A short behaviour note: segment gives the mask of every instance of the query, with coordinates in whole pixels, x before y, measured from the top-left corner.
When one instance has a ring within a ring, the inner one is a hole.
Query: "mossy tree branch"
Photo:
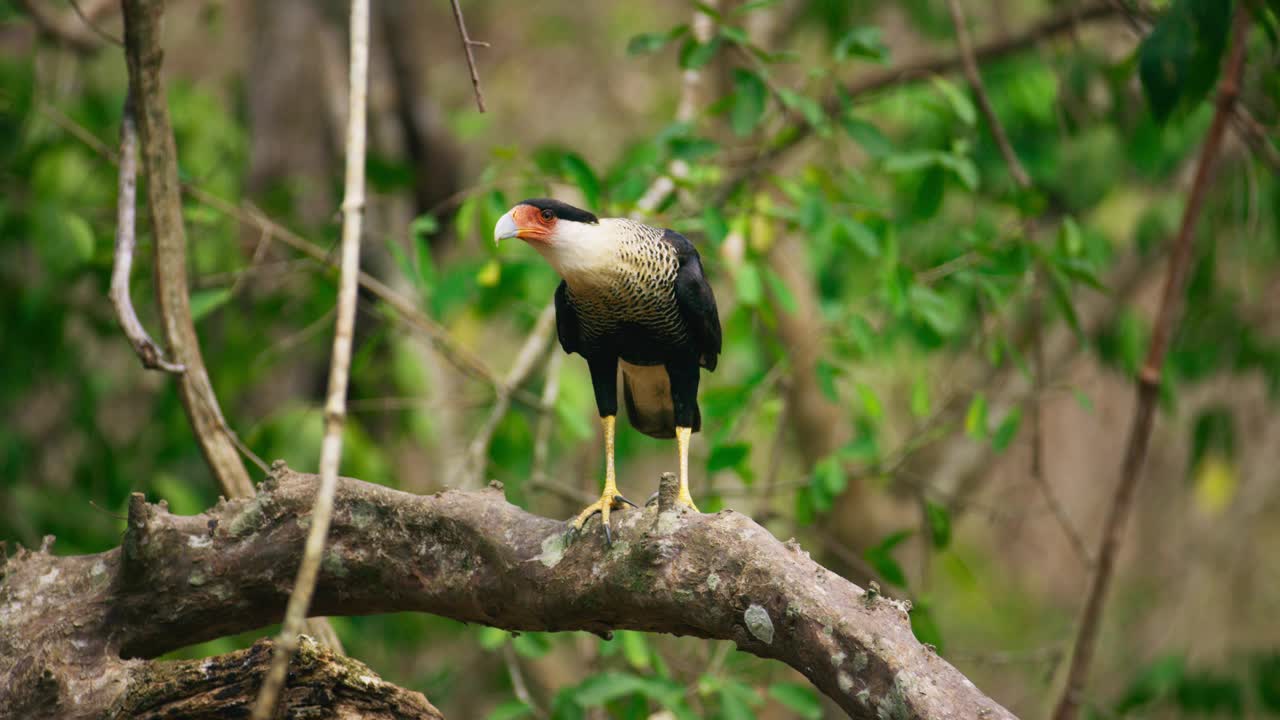
[[[785,662],[805,675],[854,718],[1013,718],[912,634],[905,604],[864,591],[818,565],[794,541],[780,542],[746,516],[727,511],[708,516],[649,508],[620,514],[612,547],[606,546],[596,524],[572,542],[563,522],[527,514],[494,490],[416,496],[352,479],[339,481],[330,536],[312,606],[315,615],[353,615],[415,610],[518,631],[586,630],[604,635],[617,628],[734,640],[741,650]],[[134,495],[122,547],[97,555],[66,557],[20,552],[0,572],[0,706],[30,707],[29,698],[56,699],[59,717],[95,717],[128,693],[119,658],[150,658],[189,644],[261,627],[280,620],[302,552],[318,479],[278,467],[256,497],[226,501],[201,516],[177,516]]]

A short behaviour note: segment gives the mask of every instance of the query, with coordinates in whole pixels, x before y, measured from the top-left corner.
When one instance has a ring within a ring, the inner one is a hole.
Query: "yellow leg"
[[[574,530],[581,530],[588,519],[596,513],[600,513],[607,540],[611,543],[611,535],[608,523],[611,509],[623,503],[636,506],[617,491],[614,456],[614,446],[616,416],[602,416],[602,423],[605,439],[606,461],[606,475],[604,488],[600,500],[581,511],[573,522]]]
[[[677,501],[686,505],[698,513],[698,510],[689,491],[688,478],[688,462],[689,444],[692,431],[691,427],[676,427],[676,434],[679,457],[679,492]]]

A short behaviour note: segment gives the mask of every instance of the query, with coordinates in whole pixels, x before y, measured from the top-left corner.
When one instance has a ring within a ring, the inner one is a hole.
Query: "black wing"
[[[580,339],[579,320],[575,309],[568,299],[567,294],[567,284],[562,280],[555,292],[554,297],[557,331],[559,341],[564,351],[569,354],[580,351]]]
[[[698,353],[700,364],[709,370],[715,370],[722,345],[722,332],[713,292],[704,274],[699,254],[690,241],[682,235],[667,229],[663,239],[676,249],[679,263],[675,286],[676,301],[691,336],[692,342]]]

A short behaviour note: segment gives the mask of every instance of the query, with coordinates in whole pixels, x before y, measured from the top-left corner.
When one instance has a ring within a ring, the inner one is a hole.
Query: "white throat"
[[[597,224],[562,221],[558,222],[550,242],[533,244],[535,248],[543,255],[561,277],[572,287],[584,287],[608,281],[617,264],[620,252],[621,229],[616,218],[601,218]]]

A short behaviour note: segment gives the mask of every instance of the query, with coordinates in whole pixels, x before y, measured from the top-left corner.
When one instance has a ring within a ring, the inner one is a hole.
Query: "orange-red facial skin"
[[[514,208],[511,213],[518,229],[517,237],[528,242],[541,243],[550,243],[557,219],[553,214],[548,218],[544,217],[541,210],[531,205],[523,204]]]

